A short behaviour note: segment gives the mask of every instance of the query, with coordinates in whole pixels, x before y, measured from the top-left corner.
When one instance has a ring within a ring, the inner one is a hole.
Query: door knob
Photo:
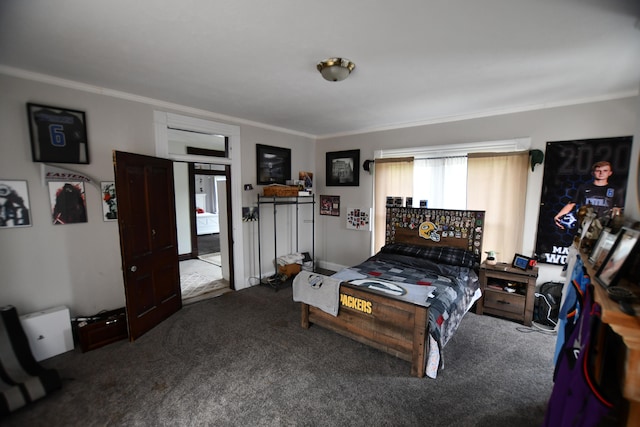
[[[131,272],[136,272],[137,270],[137,266],[131,266],[130,269]]]

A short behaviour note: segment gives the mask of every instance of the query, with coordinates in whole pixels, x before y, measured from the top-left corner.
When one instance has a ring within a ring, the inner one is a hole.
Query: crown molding
[[[637,96],[640,94],[640,90],[621,92],[600,96],[574,99],[565,101],[512,107],[459,115],[444,116],[425,120],[385,125],[332,134],[315,135],[235,117],[219,114],[209,111],[128,93],[30,71],[0,64],[0,74],[53,85],[112,97],[145,104],[161,109],[177,111],[185,114],[199,116],[240,125],[245,125],[317,140],[322,140],[385,131],[386,131],[483,118],[532,111],[607,101]]]
[[[475,119],[484,118],[517,113],[540,110],[614,100],[633,97],[640,95],[640,89],[629,91],[616,93],[600,96],[570,100],[552,103],[547,103],[513,107],[459,115],[444,116],[426,120],[401,123],[385,126],[365,128],[358,130],[340,133],[319,135],[315,138],[319,140],[329,139],[385,131],[416,127]]]
[[[189,115],[198,116],[219,121],[230,122],[233,124],[251,126],[273,131],[314,139],[316,139],[316,135],[309,134],[240,118],[219,114],[209,111],[160,100],[102,87],[79,82],[21,69],[7,66],[0,64],[0,73],[9,76],[76,90],[82,91],[145,104],[159,109],[175,111]]]

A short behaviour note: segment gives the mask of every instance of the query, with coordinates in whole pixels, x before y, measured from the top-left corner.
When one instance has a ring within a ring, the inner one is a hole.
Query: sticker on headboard
[[[429,239],[435,242],[439,242],[441,240],[441,236],[438,232],[438,230],[436,226],[433,222],[429,221],[425,221],[420,224],[418,228],[419,230],[419,236],[425,239]]]
[[[434,244],[458,247],[472,251],[476,256],[480,257],[482,253],[482,242],[485,211],[429,209],[425,208],[387,207],[386,212],[386,243],[392,243],[401,241],[419,244]],[[425,243],[426,240],[434,243]]]

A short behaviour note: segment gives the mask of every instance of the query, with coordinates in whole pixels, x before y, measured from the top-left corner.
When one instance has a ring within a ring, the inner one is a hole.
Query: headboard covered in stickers
[[[436,246],[453,247],[465,249],[473,253],[478,264],[481,262],[483,231],[485,215],[483,211],[435,209],[400,207],[386,207],[386,233],[385,244],[402,243],[420,246]]]

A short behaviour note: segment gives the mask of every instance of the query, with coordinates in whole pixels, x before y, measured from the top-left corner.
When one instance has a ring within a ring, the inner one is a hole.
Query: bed
[[[196,212],[196,223],[197,235],[212,234],[219,233],[219,215],[207,212]]]
[[[435,378],[439,369],[444,366],[442,350],[457,328],[464,315],[481,296],[477,270],[481,258],[484,211],[437,210],[433,208],[386,208],[386,245],[376,254],[361,263],[338,272],[329,278],[339,282],[337,293],[337,310],[331,313],[321,304],[315,304],[312,298],[298,298],[298,289],[306,290],[302,277],[294,281],[294,300],[301,302],[301,326],[307,329],[313,324],[326,328],[410,362],[412,375],[420,377],[427,376]]]

